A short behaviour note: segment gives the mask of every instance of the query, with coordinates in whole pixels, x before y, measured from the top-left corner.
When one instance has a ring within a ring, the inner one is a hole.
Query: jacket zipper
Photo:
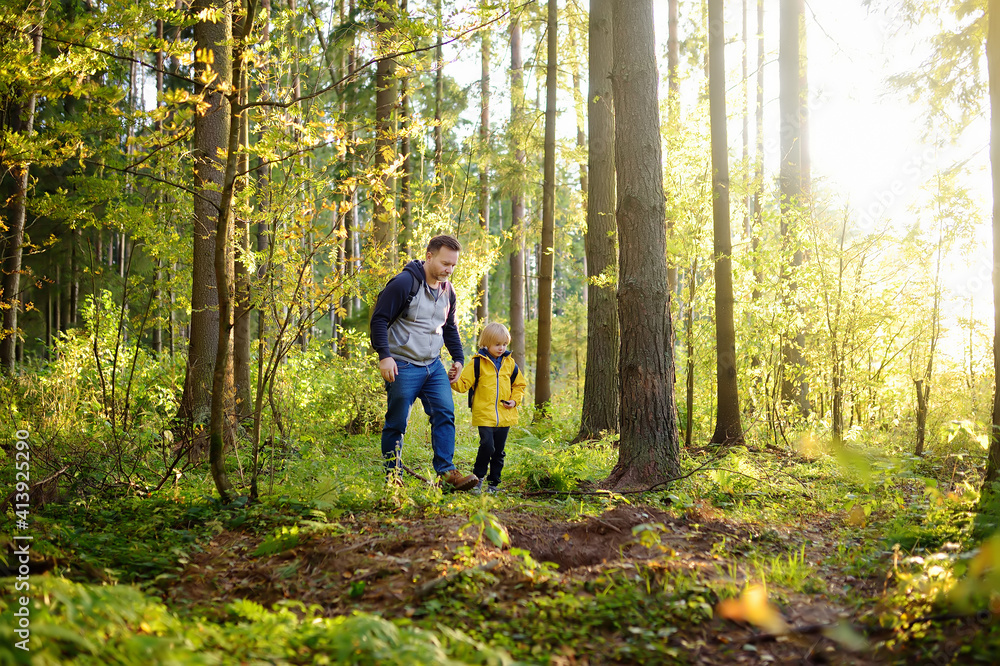
[[[500,427],[499,408],[499,387],[499,378],[500,368],[494,363],[496,374],[496,395],[495,399],[496,427]],[[503,365],[503,359],[500,364]]]

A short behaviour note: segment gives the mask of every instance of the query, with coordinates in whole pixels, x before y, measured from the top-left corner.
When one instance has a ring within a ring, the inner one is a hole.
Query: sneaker
[[[476,484],[472,489],[471,492],[474,494],[481,494],[482,490],[482,487],[483,479],[480,478]]]
[[[452,469],[438,477],[446,488],[450,487],[455,490],[464,491],[468,491],[474,488],[481,480],[473,474],[463,476],[457,469]]]
[[[487,493],[490,494],[497,494],[501,492],[498,486],[496,485],[488,485],[487,489]]]

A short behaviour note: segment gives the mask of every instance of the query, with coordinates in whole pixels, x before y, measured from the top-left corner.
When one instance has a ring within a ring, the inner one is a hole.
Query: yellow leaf
[[[769,603],[766,589],[761,585],[752,585],[737,599],[727,599],[720,602],[717,608],[717,614],[726,619],[746,622],[761,628],[770,633],[777,634],[787,633],[789,627],[777,609]]]
[[[973,577],[979,577],[985,572],[990,569],[996,569],[998,564],[998,558],[1000,558],[1000,537],[995,536],[981,545],[979,551],[969,564],[969,574]]]
[[[864,509],[859,505],[855,504],[845,517],[845,522],[848,526],[855,527],[863,527],[866,523],[866,515]]]

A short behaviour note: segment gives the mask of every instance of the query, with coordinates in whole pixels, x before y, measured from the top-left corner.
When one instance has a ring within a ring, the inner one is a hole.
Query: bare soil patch
[[[285,599],[320,605],[329,616],[363,610],[389,617],[411,617],[423,604],[428,583],[489,562],[491,603],[515,610],[519,600],[538,592],[513,556],[478,537],[474,529],[463,530],[464,518],[434,516],[416,519],[356,519],[341,522],[341,533],[305,535],[295,547],[270,556],[253,556],[261,539],[237,532],[223,532],[189,563],[181,578],[164,595],[173,604],[192,607],[222,619],[226,603],[245,598],[268,607]],[[807,543],[810,561],[819,561],[835,547],[833,518],[817,515],[813,524],[774,529],[726,520],[706,504],[683,513],[639,505],[626,505],[575,521],[549,520],[532,509],[500,511],[497,518],[508,528],[512,547],[528,550],[536,560],[556,563],[555,585],[591,580],[612,570],[637,571],[637,567],[684,567],[706,581],[725,577],[729,564],[746,565],[736,552],[741,545],[783,553]],[[821,636],[792,636],[747,647],[760,632],[748,625],[717,619],[680,629],[668,640],[684,649],[688,662],[706,664],[753,663],[874,663],[863,657],[846,653]],[[823,566],[815,571],[828,582],[832,594],[788,593],[779,609],[789,625],[830,624],[845,616],[837,591],[851,583],[843,573]],[[633,528],[654,523],[661,544],[650,549],[639,544]],[[576,664],[608,663],[595,656],[575,655]]]

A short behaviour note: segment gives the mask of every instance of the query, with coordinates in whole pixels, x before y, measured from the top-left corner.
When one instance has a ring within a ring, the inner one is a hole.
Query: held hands
[[[455,383],[458,379],[461,374],[463,368],[463,364],[458,362],[454,362],[448,372],[449,383]]]
[[[395,361],[392,357],[387,357],[379,361],[380,374],[385,381],[390,383],[394,382],[395,378],[398,374],[398,368]]]

